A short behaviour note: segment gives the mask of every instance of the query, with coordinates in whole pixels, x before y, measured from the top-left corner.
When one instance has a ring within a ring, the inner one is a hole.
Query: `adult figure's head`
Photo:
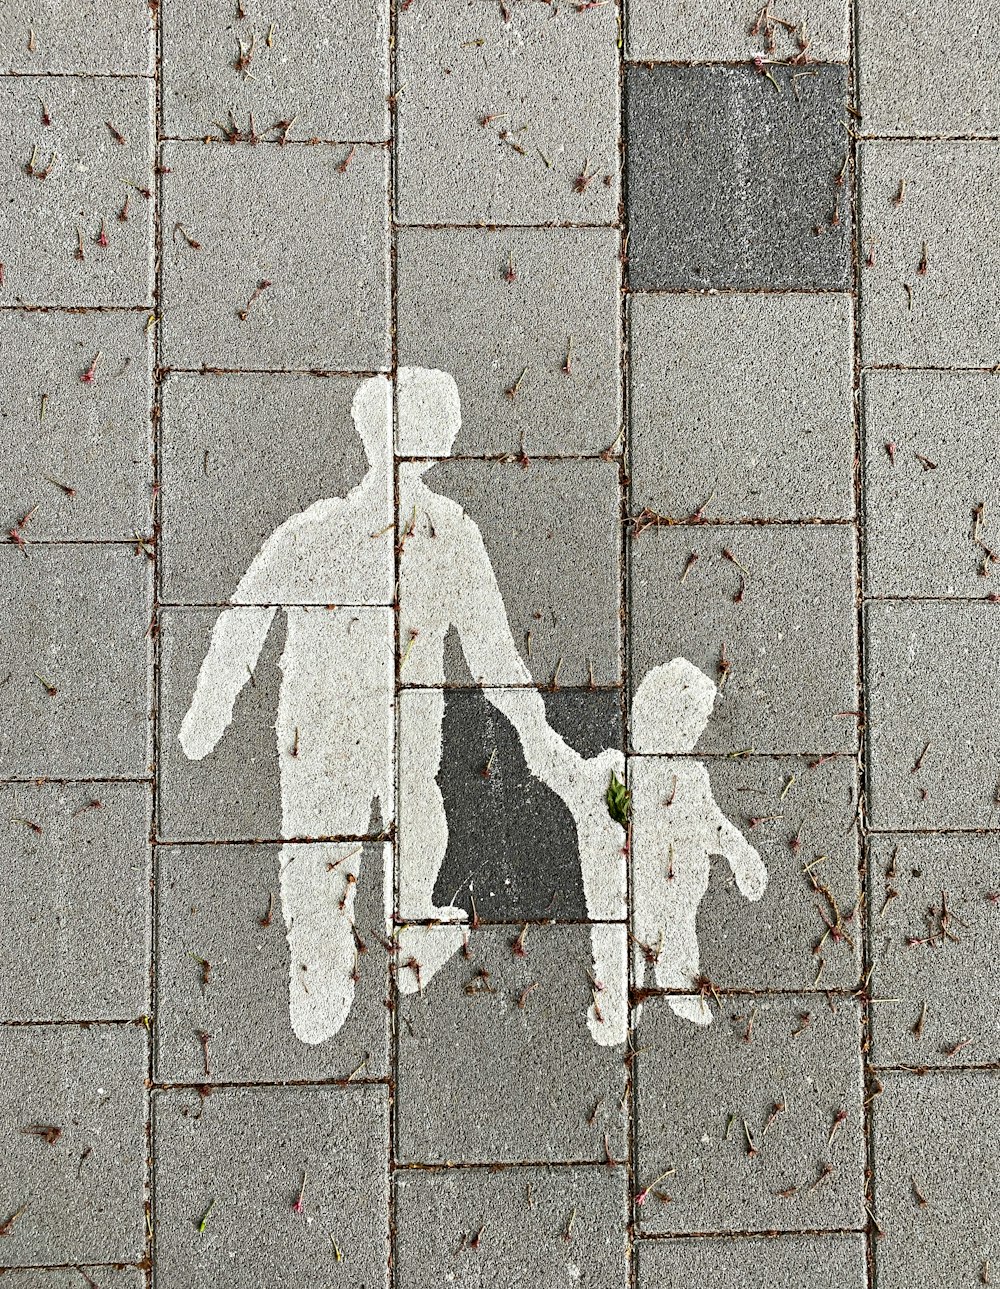
[[[655,667],[648,672],[634,694],[630,720],[632,746],[637,753],[682,754],[693,750],[711,715],[717,693],[716,684],[698,668],[684,658],[675,658],[668,663]]]
[[[402,457],[435,458],[448,458],[461,423],[461,405],[457,386],[453,377],[446,372],[418,367],[402,367],[398,369],[397,390],[397,453]]]

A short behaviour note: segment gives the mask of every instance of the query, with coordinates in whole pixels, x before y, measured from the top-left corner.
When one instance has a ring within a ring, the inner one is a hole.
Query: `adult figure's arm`
[[[208,651],[199,673],[191,703],[182,723],[179,738],[186,755],[193,760],[201,760],[212,751],[231,722],[235,703],[256,665],[276,611],[276,607],[234,606],[221,612],[214,626]]]

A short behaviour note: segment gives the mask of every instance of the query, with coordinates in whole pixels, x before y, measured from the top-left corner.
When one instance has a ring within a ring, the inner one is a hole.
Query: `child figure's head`
[[[692,751],[710,718],[717,692],[715,683],[693,664],[682,658],[675,658],[668,663],[654,668],[647,673],[634,695],[631,710],[631,743],[635,752],[657,754],[680,754]]]

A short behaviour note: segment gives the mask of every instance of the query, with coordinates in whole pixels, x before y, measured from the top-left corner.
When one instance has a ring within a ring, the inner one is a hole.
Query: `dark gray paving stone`
[[[964,1280],[970,1284],[988,1284],[995,1275],[1000,1249],[997,1236],[995,1191],[983,1175],[984,1162],[994,1158],[998,1147],[1000,1085],[995,1071],[927,1075],[885,1074],[882,1093],[873,1101],[875,1157],[874,1210],[883,1237],[875,1243],[876,1275],[880,1289],[910,1289],[912,1285],[947,1286]]]
[[[711,1002],[715,1022],[704,1029],[674,1015],[664,997],[646,1001],[637,1038],[638,1177],[642,1231],[653,1234],[707,1232],[860,1228],[864,1221],[861,1044],[858,1008],[845,999],[723,997],[720,1003]],[[830,1140],[836,1118],[843,1111],[847,1116]],[[776,1105],[785,1106],[764,1131]]]
[[[863,361],[867,364],[913,366],[992,366],[1000,362],[1000,279],[982,250],[994,244],[1000,232],[1000,145],[994,142],[930,142],[890,139],[861,143],[859,180],[860,240],[863,259],[859,313]]]
[[[520,919],[585,919],[587,914],[574,821],[563,801],[529,772],[518,736],[507,718],[491,706],[481,690],[446,691],[441,768],[437,781],[443,796],[448,829],[448,849],[433,892],[436,905],[456,905],[483,919],[508,922]],[[581,756],[594,757],[610,747],[622,748],[621,700],[619,691],[559,691],[543,695],[548,722]],[[407,707],[404,695],[400,719],[405,720]]]
[[[399,362],[443,369],[455,376],[462,399],[462,426],[455,443],[456,454],[540,453],[597,455],[618,441],[621,424],[620,363],[620,235],[614,229],[401,229],[398,241]],[[514,398],[506,394],[524,374]]]
[[[733,1289],[737,1284],[745,1289],[799,1289],[806,1284],[812,1289],[866,1289],[865,1240],[861,1233],[774,1236],[770,1237],[674,1238],[663,1240],[642,1240],[638,1247],[638,1289],[686,1289],[693,1284],[702,1289]]]
[[[754,67],[632,66],[626,80],[626,132],[629,283],[633,289],[684,288],[846,288],[849,282],[850,222],[849,183],[837,181],[847,163],[846,68],[834,65],[814,66],[805,77],[791,68],[770,66],[770,79]]]
[[[872,595],[985,597],[1000,590],[1000,534],[997,530],[1000,493],[992,466],[991,429],[1000,413],[1000,383],[992,372],[867,372],[864,381],[866,457],[865,487],[867,591]]]
[[[613,1157],[622,1160],[625,1148],[623,1048],[598,1046],[587,1029],[587,1012],[591,1002],[589,927],[530,927],[524,939],[524,956],[511,948],[521,928],[480,927],[470,933],[468,959],[461,951],[423,988],[423,992],[399,997],[398,1133],[397,1152],[402,1162],[507,1162],[604,1160],[606,1135]]]
[[[446,461],[434,465],[422,478],[429,489],[457,502],[479,528],[502,595],[514,642],[536,683],[572,686],[620,684],[620,513],[618,464],[601,461],[539,461],[524,468],[516,462]],[[445,680],[449,683],[470,683],[470,673],[455,650],[445,650]],[[416,653],[402,671],[405,684],[440,683],[441,676],[421,669]],[[401,627],[405,641],[407,629],[408,582],[404,571],[401,588]]]
[[[347,168],[341,170],[350,148],[331,145],[299,146],[174,143],[164,148],[164,163],[171,169],[164,182],[164,360],[172,366],[190,368],[323,369],[349,371],[385,369],[389,360],[388,289],[387,151],[379,146],[357,146]]]
[[[146,79],[18,76],[0,81],[0,153],[6,170],[8,195],[0,211],[0,258],[6,267],[0,302],[67,305],[146,305],[152,292],[152,205],[135,190],[153,187],[153,85]],[[130,203],[126,222],[118,218],[127,196]],[[124,144],[113,137],[107,121],[123,136]],[[102,229],[108,245],[101,244]]]
[[[981,603],[912,602],[870,603],[866,617],[868,669],[867,696],[869,726],[869,807],[873,826],[880,828],[971,828],[997,825],[1000,775],[1000,744],[992,717],[1000,700],[1000,681],[992,662],[998,622],[997,605]]]
[[[873,837],[869,850],[871,937],[874,964],[873,991],[880,1001],[871,1012],[872,1060],[877,1065],[946,1066],[1000,1062],[1000,1024],[992,998],[992,981],[1000,916],[1000,839],[995,834]]]
[[[146,557],[125,546],[27,546],[25,551],[11,543],[0,545],[0,601],[13,607],[0,640],[0,682],[7,719],[0,723],[0,775],[5,777],[140,776],[148,773],[148,726],[150,703],[147,672],[151,607],[150,564]],[[30,522],[24,531],[30,540]]]
[[[462,223],[539,224],[553,222],[614,223],[618,217],[618,56],[615,8],[602,5],[578,11],[551,5],[496,5],[480,0],[425,0],[424,5],[399,6],[397,81],[402,88],[398,102],[398,212],[402,223]]]
[[[160,1081],[198,1083],[344,1078],[356,1071],[361,1078],[383,1077],[388,1069],[389,1015],[389,961],[375,934],[385,941],[381,844],[365,846],[355,891],[355,924],[368,950],[358,957],[359,980],[347,1022],[334,1038],[314,1046],[298,1041],[289,1017],[289,949],[279,890],[279,848],[272,846],[215,845],[158,847],[157,1074]],[[210,1034],[207,1074],[199,1032]],[[207,982],[202,962],[209,963]]]
[[[773,30],[774,48],[770,52],[764,29],[755,30],[760,9],[750,4],[717,5],[713,0],[686,0],[683,6],[667,7],[655,0],[632,0],[627,15],[629,58],[635,60],[716,62],[727,61],[746,61],[758,55],[785,61],[801,54],[800,36],[804,32],[809,60],[845,61],[849,58],[850,40],[848,21],[849,5],[843,0],[812,0],[805,20],[797,19],[791,32],[776,22]],[[772,18],[784,16],[771,8]]]
[[[0,65],[4,71],[22,74],[46,72],[77,74],[141,75],[153,73],[152,10],[141,4],[104,5],[97,0],[85,0],[72,6],[47,3],[43,8],[29,0],[8,0],[0,16]]]
[[[396,1173],[396,1257],[400,1289],[423,1289],[427,1285],[450,1284],[487,1289],[504,1289],[508,1286],[565,1282],[598,1289],[624,1289],[628,1282],[626,1176],[624,1170],[601,1165],[589,1168],[439,1169]]]
[[[703,973],[719,987],[755,990],[855,988],[860,980],[861,915],[858,861],[856,764],[848,757],[815,764],[815,759],[756,757],[738,760],[713,757],[706,762],[716,803],[758,852],[769,874],[764,898],[755,903],[741,897],[725,859],[713,858],[708,889],[699,908],[697,924]],[[665,776],[645,772],[667,758],[629,758],[633,802]],[[638,824],[633,827],[632,855],[640,858],[647,842]],[[836,906],[810,882],[810,872],[834,899]],[[839,929],[837,938],[830,934],[830,922]],[[670,791],[670,774],[666,773],[665,795]]]
[[[249,129],[249,113],[254,112],[257,130],[278,137],[272,123],[295,118],[286,136],[292,139],[377,140],[388,136],[389,0],[366,0],[337,11],[318,8],[304,0],[278,0],[263,10],[244,4],[245,18],[240,18],[238,5],[220,7],[202,0],[167,0],[162,6],[166,132],[184,137],[218,134],[230,124],[229,112],[242,130]],[[251,60],[243,72],[234,65],[245,56]]]
[[[0,1175],[4,1221],[27,1205],[12,1224],[0,1249],[0,1262],[6,1266],[21,1266],[140,1261],[145,1251],[144,1183],[147,1147],[143,1117],[147,1030],[140,1024],[110,1026],[0,1026],[0,1132],[3,1136],[4,1160]],[[32,1128],[61,1130],[51,1143]]]
[[[823,294],[702,295],[631,296],[630,301],[630,474],[633,505],[682,519],[703,506],[711,518],[762,519],[850,518],[853,514],[852,311],[849,297]]]
[[[638,686],[649,669],[679,656],[688,659],[723,688],[707,730],[697,745],[698,752],[794,752],[854,750],[857,740],[855,560],[853,531],[847,526],[749,527],[693,525],[640,531],[631,540],[632,686]],[[720,668],[723,646],[729,671]],[[699,558],[684,574],[693,553]],[[745,573],[722,552],[729,551]]]
[[[383,1086],[343,1088],[223,1089],[201,1099],[196,1093],[162,1092],[155,1096],[154,1123],[158,1153],[154,1198],[155,1253],[158,1285],[165,1289],[196,1289],[223,1284],[244,1289],[264,1283],[344,1283],[360,1289],[384,1289],[388,1284],[388,1104]]]
[[[135,1018],[148,1010],[150,787],[143,784],[91,783],[76,785],[5,784],[0,790],[0,842],[5,858],[0,887],[0,1017],[12,1020],[83,1020]]]
[[[34,538],[125,539],[149,529],[152,497],[151,344],[144,313],[100,314],[32,313],[9,310],[0,314],[0,499],[7,530],[36,505],[30,532]],[[101,356],[91,384],[80,380],[99,352]]]
[[[366,468],[364,453],[350,413],[357,377],[318,379],[305,375],[241,374],[224,376],[171,376],[165,385],[162,427],[164,600],[180,603],[220,603],[228,600],[266,539],[285,521],[321,498],[343,496],[360,480]]]

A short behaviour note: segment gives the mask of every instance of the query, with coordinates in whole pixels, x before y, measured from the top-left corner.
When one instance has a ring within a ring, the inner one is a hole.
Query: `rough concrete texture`
[[[872,825],[881,828],[972,828],[996,826],[1000,753],[990,716],[1000,700],[995,669],[990,664],[995,639],[997,606],[990,603],[902,602],[871,603],[867,611],[869,794]]]
[[[386,150],[380,146],[318,144],[314,146],[177,143],[163,149],[169,171],[164,188],[165,248],[163,274],[170,305],[164,312],[164,355],[170,366],[189,368],[383,370],[389,361],[386,188],[388,170]]]
[[[620,1167],[560,1168],[460,1169],[404,1170],[397,1179],[397,1258],[400,1289],[423,1289],[425,1285],[443,1283],[497,1289],[516,1284],[569,1283],[597,1289],[624,1289],[628,1282],[625,1233],[628,1217],[626,1172]]]
[[[628,278],[632,289],[697,288],[845,288],[849,283],[850,213],[847,197],[846,69],[834,65],[814,68],[815,75],[793,82],[794,69],[772,65],[767,76],[752,66],[730,67],[632,66],[626,81],[627,205],[630,228]]]
[[[201,0],[165,0],[163,7],[165,98],[164,111],[167,133],[181,137],[223,136],[231,127],[247,130],[251,111],[260,132],[291,139],[383,140],[387,135],[389,0],[374,0],[320,9],[304,0],[278,0],[261,10],[249,5],[223,7]],[[287,132],[273,125],[293,119]]]
[[[169,1289],[200,1289],[223,1281],[237,1287],[290,1279],[305,1284],[319,1275],[363,1289],[388,1289],[388,1172],[384,1142],[388,1127],[387,1095],[383,1086],[308,1088],[230,1088],[202,1097],[197,1091],[159,1092],[155,1098],[154,1119],[159,1158],[154,1198],[154,1234],[159,1283]]]
[[[860,238],[864,269],[861,276],[860,313],[863,362],[870,365],[989,367],[1000,361],[1000,281],[982,250],[994,242],[1000,229],[1000,145],[994,142],[931,142],[908,140],[880,140],[863,143],[860,150]]]
[[[751,0],[722,6],[710,0],[680,0],[668,9],[656,0],[632,0],[627,15],[629,59],[638,60],[698,62],[747,61],[757,56],[780,62],[803,55],[821,62],[842,62],[848,59],[850,44],[848,24],[849,6],[844,0],[812,0],[798,12],[789,27],[773,20],[776,16],[787,21],[787,15],[770,7],[771,21],[760,19],[762,7]]]
[[[92,783],[82,784],[4,784],[0,789],[0,835],[6,860],[0,886],[0,1017],[6,1020],[50,1020],[81,1021],[136,1018],[148,1010],[150,787],[145,783]]]
[[[105,1265],[101,1266],[92,1265],[55,1270],[0,1269],[4,1289],[77,1289],[87,1281],[81,1279],[81,1273],[86,1274],[101,1289],[142,1289],[144,1283],[144,1273],[141,1269]]]
[[[153,70],[153,13],[147,6],[140,4],[104,5],[98,0],[78,0],[73,5],[57,1],[40,6],[32,0],[8,0],[0,16],[0,65],[3,71],[23,75],[44,73],[131,76],[149,75]]]
[[[1000,384],[993,373],[874,371],[865,376],[867,584],[873,596],[899,596],[988,598],[1000,585],[1000,535],[996,532],[1000,498],[991,466],[990,427],[1000,412]]]
[[[469,933],[468,956],[460,951],[420,992],[399,998],[398,1117],[397,1153],[405,1163],[564,1161],[603,1161],[606,1140],[614,1159],[623,1159],[625,1125],[623,1048],[596,1046],[585,1021],[592,996],[590,943],[588,927],[530,926],[523,940],[524,954],[516,946],[521,926],[482,927]]]
[[[709,997],[714,1023],[704,1029],[676,1016],[661,997],[644,1003],[637,1066],[639,1220],[646,1233],[675,1233],[859,1228],[863,1221],[861,1181],[863,1161],[862,1094],[858,1007],[848,999]]]
[[[850,403],[852,372],[851,302],[848,296],[802,294],[686,295],[632,296],[629,309],[632,410],[630,452],[632,503],[680,520],[704,506],[711,517],[781,519],[848,518],[853,514],[853,432]]]
[[[6,1233],[0,1256],[2,1266],[47,1266],[84,1263],[137,1262],[143,1256],[145,1235],[144,1196],[146,1157],[143,1080],[146,1072],[146,1028],[142,1022],[89,1027],[0,1026],[0,1114],[5,1146],[0,1178]]]
[[[873,1208],[883,1236],[874,1244],[878,1284],[884,1289],[901,1289],[916,1284],[948,1284],[960,1276],[970,1283],[990,1283],[999,1255],[995,1225],[995,1200],[990,1187],[983,1182],[982,1165],[996,1152],[998,1083],[996,1071],[920,1075],[886,1073],[883,1088],[873,1105],[876,1172]]]
[[[856,638],[853,533],[849,527],[746,527],[693,525],[635,530],[631,539],[632,685],[637,686],[649,669],[680,655],[692,662],[721,688],[709,726],[697,746],[698,752],[832,752],[853,750],[857,742]],[[685,576],[692,554],[699,556]]]
[[[402,90],[398,100],[398,210],[402,223],[614,223],[619,206],[617,17],[613,6],[493,5],[477,0],[425,0],[424,4],[399,6],[397,73]],[[594,91],[581,96],[582,82]]]
[[[5,264],[3,304],[140,306],[150,302],[153,283],[152,203],[137,190],[153,188],[153,97],[149,80],[126,79],[22,76],[0,80],[0,160],[6,173],[7,199],[0,210],[0,259]]]
[[[454,374],[462,399],[462,427],[455,444],[455,454],[598,454],[619,445],[621,426],[620,328],[620,235],[617,229],[545,229],[481,230],[403,228],[398,239],[399,362],[440,368]],[[443,315],[453,320],[447,331],[436,324]]]
[[[807,1284],[813,1289],[866,1289],[865,1243],[861,1233],[839,1233],[751,1237],[677,1238],[643,1241],[638,1252],[638,1284],[641,1289],[685,1289],[694,1283],[702,1289],[729,1289],[737,1284],[748,1289],[796,1289]]]

